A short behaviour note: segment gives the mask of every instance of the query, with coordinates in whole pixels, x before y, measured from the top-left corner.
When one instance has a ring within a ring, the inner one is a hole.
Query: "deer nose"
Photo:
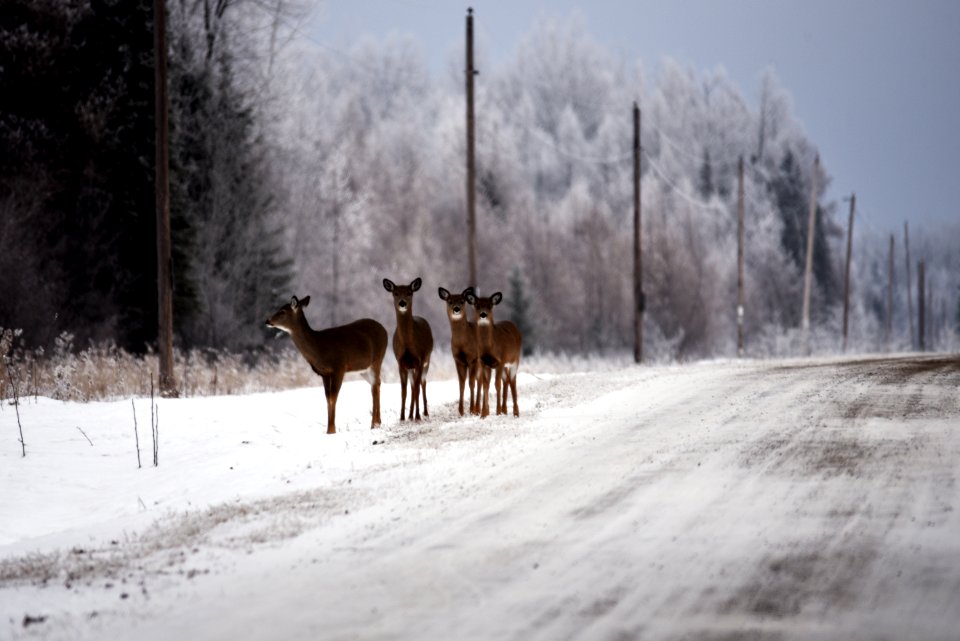
[[[481,312],[480,314],[480,318],[482,319],[486,319],[487,317],[487,313],[485,312]]]
[[[400,300],[398,304],[398,306],[402,309],[406,307],[407,305],[407,304],[405,300]]]
[[[453,312],[459,314],[461,310],[461,309],[458,305],[453,308]]]

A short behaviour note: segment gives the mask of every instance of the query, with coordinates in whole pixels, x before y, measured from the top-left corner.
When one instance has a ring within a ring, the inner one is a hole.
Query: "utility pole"
[[[473,17],[472,8],[468,8],[466,20],[466,184],[468,243],[468,286],[478,288],[476,265],[476,189],[475,140],[474,85],[474,77],[476,73],[474,67],[473,44]]]
[[[850,206],[848,228],[847,249],[845,270],[844,289],[843,326],[843,350],[845,353],[847,347],[848,335],[849,302],[850,282],[850,274],[852,247],[852,238],[856,196],[854,192],[850,198]]]
[[[806,337],[809,330],[810,322],[810,299],[812,280],[813,243],[816,218],[817,198],[817,177],[819,170],[819,155],[817,155],[815,161],[811,177],[811,189],[809,207],[806,252],[803,291],[802,318],[802,328]]]
[[[155,178],[156,215],[157,233],[158,330],[159,386],[161,395],[169,398],[177,394],[173,370],[172,289],[172,245],[170,225],[168,164],[169,164],[168,139],[167,56],[166,27],[166,9],[165,0],[154,0],[155,103]]]
[[[894,258],[895,239],[893,234],[890,235],[888,270],[888,286],[886,310],[885,341],[887,351],[889,351],[892,335],[893,296]]]
[[[741,155],[738,161],[738,243],[737,266],[738,272],[737,301],[738,357],[744,357],[744,234],[744,173],[743,156]]]
[[[925,260],[920,260],[918,266],[918,326],[919,348],[921,352],[926,351],[925,336],[925,283]]]
[[[339,199],[334,203],[333,218],[332,271],[331,322],[332,327],[339,324],[338,318],[339,298],[339,268],[340,240],[340,217],[341,213]]]
[[[641,153],[640,134],[641,114],[638,104],[634,101],[633,110],[633,126],[634,130],[633,143],[634,216],[634,277],[635,311],[634,325],[635,343],[634,355],[636,363],[642,363],[643,331],[643,316],[645,309],[645,295],[643,290],[642,267],[641,183]]]
[[[910,335],[910,350],[914,349],[916,344],[916,338],[914,326],[911,281],[911,268],[909,244],[908,222],[905,221],[904,225],[905,239],[906,267],[906,273],[908,312]]]

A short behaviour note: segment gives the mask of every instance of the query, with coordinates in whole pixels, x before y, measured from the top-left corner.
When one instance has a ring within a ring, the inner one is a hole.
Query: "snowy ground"
[[[625,368],[607,372],[519,376],[521,418],[455,416],[455,381],[429,383],[430,418],[419,424],[398,424],[399,389],[383,386],[383,429],[369,430],[369,387],[360,380],[346,384],[338,406],[338,435],[326,436],[323,394],[318,388],[252,396],[159,400],[159,468],[152,467],[148,399],[135,400],[144,468],[137,469],[131,401],[81,404],[29,399],[19,409],[28,456],[21,458],[14,407],[0,409],[0,639],[613,639],[958,639],[960,624],[960,358],[910,357],[885,359],[706,363],[686,366]]]

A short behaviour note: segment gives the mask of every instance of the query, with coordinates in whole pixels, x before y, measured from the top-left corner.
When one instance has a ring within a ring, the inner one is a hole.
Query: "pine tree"
[[[511,292],[509,300],[510,320],[515,323],[523,338],[523,355],[527,356],[533,353],[535,342],[535,333],[529,315],[530,302],[526,295],[524,283],[519,268],[514,268],[509,283]]]
[[[954,330],[957,335],[960,336],[960,295],[958,295],[956,312]],[[960,293],[960,287],[958,287],[958,293]]]
[[[231,54],[224,36],[210,57],[197,55],[199,44],[187,39],[179,44],[173,160],[177,170],[172,176],[173,199],[178,208],[178,229],[184,242],[183,267],[179,280],[188,286],[177,299],[184,309],[179,319],[181,332],[188,344],[243,350],[261,342],[260,317],[286,289],[290,279],[291,262],[283,258],[281,231],[272,221],[274,197],[264,141],[257,136],[256,113],[238,87]]]
[[[712,168],[708,149],[704,149],[703,156],[703,161],[699,175],[699,190],[701,197],[708,200],[713,193],[714,189],[712,174]]]
[[[15,299],[10,302],[34,313],[33,332],[49,335],[68,329],[76,335],[78,344],[110,338],[129,349],[142,350],[156,335],[156,267],[153,180],[153,107],[152,2],[137,0],[122,4],[76,0],[10,0],[0,13],[0,150],[0,199],[13,194],[16,219],[31,211],[31,233],[40,236],[38,261],[52,281],[38,292],[36,308]],[[56,314],[48,314],[43,298],[55,291]]]
[[[798,268],[803,269],[805,258],[806,218],[804,214],[807,200],[804,194],[804,182],[792,151],[787,149],[780,163],[779,170],[769,184],[769,188],[773,193],[782,223],[781,244],[786,253]]]

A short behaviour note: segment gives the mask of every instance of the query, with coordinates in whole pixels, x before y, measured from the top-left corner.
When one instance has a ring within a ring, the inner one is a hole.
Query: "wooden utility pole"
[[[634,216],[634,277],[635,311],[634,325],[635,343],[634,355],[636,364],[642,362],[643,348],[643,316],[645,309],[645,295],[643,290],[642,267],[641,182],[641,152],[640,135],[641,113],[636,101],[633,106],[633,126],[634,130],[633,143]]]
[[[905,221],[904,225],[905,239],[906,269],[906,273],[908,313],[910,336],[910,350],[914,349],[916,345],[916,336],[914,326],[911,281],[911,268],[909,244],[908,222]]]
[[[888,270],[888,286],[886,310],[885,337],[885,342],[888,352],[892,338],[893,295],[894,261],[894,254],[895,242],[894,235],[890,235]]]
[[[848,228],[847,248],[845,269],[844,290],[843,325],[843,339],[842,350],[846,351],[848,339],[849,297],[850,289],[850,273],[852,249],[852,238],[855,207],[855,192],[850,196],[850,206]]]
[[[812,281],[813,246],[815,231],[817,200],[817,178],[819,170],[819,155],[817,155],[811,176],[811,189],[809,207],[805,265],[803,289],[802,318],[802,328],[805,334],[809,331],[810,321],[810,300]]]
[[[331,325],[336,326],[339,324],[338,316],[339,300],[339,254],[341,249],[340,244],[340,202],[334,203],[333,220],[332,269]]]
[[[168,165],[168,117],[167,72],[166,15],[165,0],[154,0],[155,103],[155,170],[156,182],[155,186],[157,237],[158,328],[159,384],[161,396],[177,396],[173,367],[172,271]]]
[[[919,348],[921,352],[926,351],[925,336],[925,313],[926,309],[925,292],[925,261],[921,260],[918,265],[918,328]]]
[[[476,73],[474,67],[473,44],[473,19],[472,8],[468,8],[466,20],[466,184],[468,243],[468,286],[478,288],[476,265],[476,195],[475,134],[474,92],[474,77]]]
[[[737,326],[738,348],[738,357],[744,356],[744,247],[744,168],[742,154],[738,161],[738,243],[737,264],[738,274],[737,297]]]

